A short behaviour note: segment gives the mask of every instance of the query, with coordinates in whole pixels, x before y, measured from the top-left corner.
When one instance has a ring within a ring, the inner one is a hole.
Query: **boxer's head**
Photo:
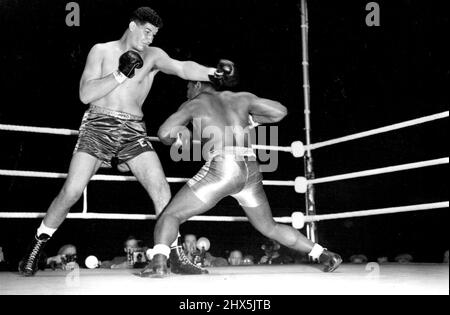
[[[145,48],[151,44],[159,30],[163,26],[163,22],[157,12],[152,9],[148,7],[142,7],[134,11],[130,19],[129,27],[131,42],[132,49],[142,52]]]
[[[237,250],[231,252],[229,257],[228,260],[229,264],[233,266],[237,266],[242,265],[243,257],[243,255],[241,251]]]
[[[213,91],[215,90],[212,84],[208,82],[193,81],[189,81],[187,87],[187,97],[190,101],[196,97],[200,94],[206,91]]]

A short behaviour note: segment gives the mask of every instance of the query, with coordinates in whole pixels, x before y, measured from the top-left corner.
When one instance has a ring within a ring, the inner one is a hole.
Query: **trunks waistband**
[[[224,148],[220,150],[216,150],[210,153],[210,159],[212,159],[217,156],[222,155],[232,155],[236,157],[252,157],[256,158],[256,154],[252,148],[242,147],[224,147]]]
[[[115,118],[123,120],[143,121],[143,116],[138,116],[123,112],[115,111],[111,110],[101,107],[93,105],[92,104],[89,108],[88,112],[90,113],[97,114],[101,114],[109,116]]]

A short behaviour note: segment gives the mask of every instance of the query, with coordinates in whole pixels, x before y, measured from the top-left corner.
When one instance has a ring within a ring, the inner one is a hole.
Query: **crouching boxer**
[[[280,122],[287,114],[287,109],[278,102],[261,98],[249,93],[233,93],[228,91],[220,92],[212,84],[203,82],[188,82],[188,101],[161,126],[158,135],[163,143],[171,145],[177,140],[175,136],[182,127],[193,121],[194,132],[202,135],[202,140],[211,148],[207,162],[197,175],[190,180],[171,201],[159,218],[155,229],[154,240],[156,245],[153,250],[154,257],[152,270],[146,270],[153,276],[162,277],[168,274],[167,262],[169,258],[172,273],[189,274],[202,274],[208,272],[193,264],[178,251],[171,251],[169,246],[177,237],[179,225],[195,216],[203,214],[212,208],[224,197],[232,196],[239,202],[253,226],[264,235],[287,247],[309,255],[323,264],[327,273],[337,269],[342,262],[341,257],[312,242],[293,227],[276,223],[273,218],[270,206],[263,188],[262,177],[255,154],[251,147],[250,138],[244,134],[249,127],[249,114],[254,125]],[[204,138],[209,134],[211,138]]]

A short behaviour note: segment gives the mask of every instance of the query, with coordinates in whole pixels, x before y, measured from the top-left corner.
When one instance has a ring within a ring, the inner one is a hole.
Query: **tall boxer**
[[[80,198],[89,181],[102,165],[111,166],[114,162],[122,169],[129,169],[143,186],[153,201],[157,216],[161,213],[171,198],[170,189],[160,162],[147,135],[143,114],[142,107],[151,89],[156,75],[161,72],[188,80],[210,81],[222,86],[233,85],[233,64],[228,61],[221,61],[217,68],[208,68],[192,61],[179,61],[171,58],[162,49],[150,46],[163,24],[162,20],[155,11],[147,7],[141,7],[132,14],[127,29],[119,40],[94,45],[89,54],[81,79],[79,91],[81,103],[90,105],[83,118],[79,137],[69,169],[68,176],[62,189],[52,203],[25,256],[19,265],[19,272],[27,277],[36,274],[38,258],[44,246],[64,221],[70,209]]]

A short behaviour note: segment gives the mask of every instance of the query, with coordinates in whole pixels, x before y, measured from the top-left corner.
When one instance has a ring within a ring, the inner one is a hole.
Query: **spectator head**
[[[408,264],[413,262],[413,258],[412,255],[408,254],[399,254],[395,259],[396,262],[400,264]]]
[[[225,258],[219,257],[215,257],[211,262],[211,266],[214,267],[223,267],[228,266],[228,262]]]
[[[368,262],[368,260],[367,256],[360,254],[358,255],[354,255],[350,257],[350,262],[354,264],[364,264]]]
[[[389,263],[389,258],[384,256],[382,257],[377,258],[377,262],[380,264],[384,264]]]
[[[77,254],[77,250],[76,246],[70,244],[62,246],[58,252],[58,255],[65,256],[76,256]]]
[[[261,247],[261,249],[267,254],[265,255],[271,256],[272,253],[275,253],[280,250],[281,246],[279,243],[273,240],[269,239],[267,239],[263,244]]]
[[[242,252],[238,250],[235,250],[231,252],[230,255],[228,259],[229,264],[233,266],[237,266],[242,265],[243,257],[243,256]]]
[[[449,264],[449,251],[447,250],[444,254],[444,259],[443,263],[448,264]]]
[[[254,265],[254,260],[255,260],[253,256],[251,255],[246,255],[243,259],[242,264],[245,265]]]
[[[77,248],[73,245],[70,244],[62,246],[58,252],[58,257],[60,255],[62,268],[65,270],[72,270],[76,267],[77,259],[78,259],[77,254]]]
[[[188,234],[184,236],[183,248],[186,253],[188,253],[192,254],[197,251],[197,239],[196,235],[190,234]]]
[[[139,248],[139,244],[140,242],[137,238],[133,236],[129,236],[124,243],[124,252],[128,253],[129,251],[130,250],[131,250]]]
[[[3,254],[3,249],[4,248],[0,247],[0,263],[5,262],[4,253]]]

